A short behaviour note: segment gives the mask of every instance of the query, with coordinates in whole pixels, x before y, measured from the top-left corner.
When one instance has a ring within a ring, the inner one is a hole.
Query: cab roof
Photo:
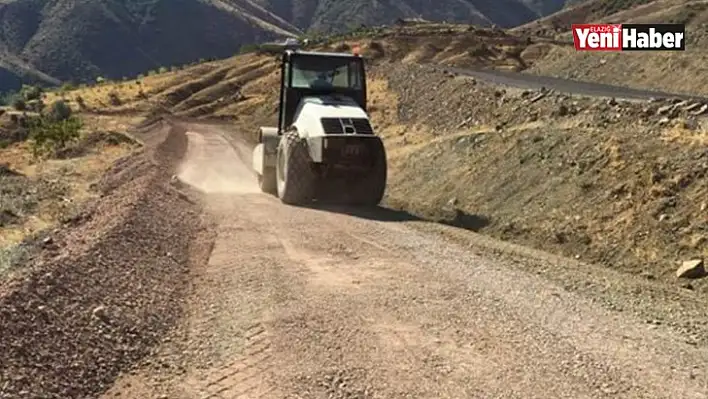
[[[287,55],[298,55],[311,56],[330,57],[353,58],[361,58],[361,55],[350,53],[345,53],[323,52],[306,51],[294,50],[286,50]]]

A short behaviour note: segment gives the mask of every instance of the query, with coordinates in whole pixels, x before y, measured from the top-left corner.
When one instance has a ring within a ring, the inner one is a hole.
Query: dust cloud
[[[187,135],[189,142],[187,153],[182,163],[178,169],[177,177],[183,182],[205,193],[214,194],[230,193],[236,194],[260,193],[256,176],[251,167],[251,150],[245,145],[232,144],[222,137],[216,134],[205,135],[188,130]]]

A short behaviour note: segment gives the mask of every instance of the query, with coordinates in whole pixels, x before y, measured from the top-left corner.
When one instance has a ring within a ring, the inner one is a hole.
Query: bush
[[[13,92],[8,92],[6,93],[0,93],[0,106],[8,106],[13,104],[15,99],[17,98],[18,94]]]
[[[161,67],[158,69],[158,73],[161,74],[163,74],[168,72],[168,69],[165,67]]]
[[[55,153],[66,148],[69,143],[76,141],[79,137],[79,133],[82,126],[81,120],[75,117],[71,116],[66,119],[60,120],[44,117],[36,117],[30,120],[30,137],[32,141],[32,149],[34,157]]]
[[[19,111],[26,111],[27,109],[27,104],[25,100],[21,98],[16,98],[18,99],[15,99],[12,105],[13,107],[14,108]]]
[[[96,83],[100,85],[105,83],[106,82],[105,78],[99,76],[99,77],[96,78]]]
[[[70,119],[73,113],[71,108],[65,100],[60,100],[55,102],[50,106],[49,115],[48,115],[50,119],[57,122],[64,121]]]
[[[39,113],[43,112],[45,108],[45,104],[43,100],[39,99],[41,100],[33,100],[26,103],[28,110]]]
[[[111,91],[108,95],[108,100],[110,105],[115,106],[120,106],[122,103],[118,93],[115,91]]]
[[[344,43],[340,43],[332,50],[335,52],[342,53],[351,51],[352,50],[350,46],[348,44]]]
[[[76,86],[71,82],[65,82],[61,87],[60,91],[63,92],[67,92],[72,91],[76,89]]]
[[[38,100],[42,98],[43,92],[42,88],[35,86],[23,85],[20,91],[20,95],[23,100],[27,101]]]
[[[75,99],[75,100],[77,104],[81,109],[86,109],[87,107],[84,98],[81,96],[77,96]]]

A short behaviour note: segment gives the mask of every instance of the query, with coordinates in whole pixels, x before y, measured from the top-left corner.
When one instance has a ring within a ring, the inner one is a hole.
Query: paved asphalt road
[[[679,98],[689,100],[695,100],[708,101],[707,97],[696,96],[648,90],[635,89],[624,87],[552,77],[504,71],[467,69],[448,67],[437,67],[446,71],[474,77],[478,79],[492,83],[508,86],[527,89],[539,89],[543,87],[559,92],[600,97],[609,97],[629,99],[672,98]]]

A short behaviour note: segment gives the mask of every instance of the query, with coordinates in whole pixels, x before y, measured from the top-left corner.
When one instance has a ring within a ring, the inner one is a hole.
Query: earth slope
[[[681,261],[708,257],[706,215],[706,101],[625,101],[496,86],[478,78],[438,70],[419,62],[511,69],[520,65],[526,42],[493,31],[461,29],[442,36],[402,29],[380,38],[357,38],[370,60],[370,113],[387,147],[391,173],[385,209],[293,208],[257,191],[247,158],[256,126],[273,124],[277,105],[277,65],[271,55],[250,54],[132,81],[99,85],[65,94],[73,103],[80,95],[86,106],[83,118],[97,118],[114,130],[128,116],[157,111],[174,114],[130,131],[144,143],[141,151],[120,159],[93,191],[96,202],[62,225],[48,227],[46,239],[32,240],[40,256],[16,266],[14,279],[0,283],[0,328],[4,358],[0,396],[95,397],[106,390],[105,398],[282,397],[301,395],[318,398],[431,397],[618,398],[701,398],[705,397],[708,321],[706,280],[677,280],[673,272]],[[38,171],[88,180],[74,159],[32,163],[22,142],[0,150],[1,159],[13,160],[2,172],[4,181],[34,180]],[[56,204],[78,204],[61,191],[55,199]],[[8,220],[14,230],[23,232],[22,220]],[[90,151],[102,167],[111,160],[94,152]],[[28,201],[26,190],[19,190],[13,201]],[[105,105],[117,93],[122,105]],[[49,188],[60,182],[46,175]],[[107,145],[121,155],[128,149]],[[344,43],[331,46],[346,52]]]
[[[257,2],[249,0],[118,0],[5,0],[0,3],[0,67],[8,70],[8,78],[0,80],[0,91],[17,88],[20,79],[56,84],[56,79],[63,81],[91,81],[98,76],[114,79],[132,77],[149,70],[182,65],[202,59],[225,58],[238,52],[245,45],[310,31],[326,32],[346,30],[362,25],[390,24],[398,18],[419,18],[473,23],[481,25],[496,24],[503,27],[517,26],[560,9],[565,0],[500,0],[493,2],[474,0],[443,0],[432,7],[426,2],[410,0],[388,0],[374,3],[366,1],[300,0],[295,1],[267,0]],[[15,60],[22,60],[22,67]]]
[[[514,29],[513,33],[544,34],[571,43],[570,24],[581,22],[658,23],[676,23],[687,24],[686,52],[659,53],[651,52],[598,54],[589,52],[576,52],[571,46],[550,48],[527,72],[531,73],[620,85],[694,94],[708,94],[708,75],[706,71],[708,40],[707,28],[708,18],[708,3],[703,1],[681,0],[658,0],[654,1],[617,1],[613,2],[591,1],[562,11],[544,19]]]

